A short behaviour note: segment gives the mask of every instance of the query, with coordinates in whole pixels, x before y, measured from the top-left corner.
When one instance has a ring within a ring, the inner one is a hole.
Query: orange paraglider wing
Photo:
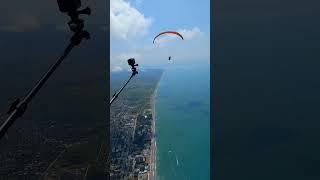
[[[175,31],[165,31],[160,33],[156,36],[155,37],[153,40],[153,45],[154,43],[156,38],[164,34],[175,34],[179,36],[180,38],[181,36],[182,41],[184,39],[182,35],[179,33]]]

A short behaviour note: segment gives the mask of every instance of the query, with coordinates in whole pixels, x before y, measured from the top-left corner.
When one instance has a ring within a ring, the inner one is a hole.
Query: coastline
[[[155,89],[152,96],[150,100],[150,104],[152,107],[152,121],[153,119],[152,126],[152,134],[153,136],[151,142],[151,150],[150,167],[150,174],[148,177],[149,180],[155,180],[156,178],[156,149],[157,151],[156,143],[156,139],[155,135],[156,131],[155,127],[156,117],[155,105],[156,101],[156,97],[162,77],[164,72],[162,72],[161,77],[160,77]]]

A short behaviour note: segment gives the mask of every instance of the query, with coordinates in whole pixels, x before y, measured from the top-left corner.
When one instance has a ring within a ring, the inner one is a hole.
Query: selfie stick
[[[7,114],[9,114],[8,118],[5,121],[0,127],[0,139],[5,135],[9,128],[14,122],[15,120],[23,115],[26,109],[28,104],[38,92],[52,74],[62,62],[66,57],[72,49],[74,47],[80,44],[83,39],[88,39],[91,37],[87,31],[83,30],[84,26],[83,20],[78,18],[80,14],[85,14],[90,15],[91,13],[90,8],[86,8],[82,10],[77,10],[81,5],[80,1],[68,1],[58,0],[59,9],[63,12],[67,12],[71,19],[72,20],[68,23],[70,30],[74,32],[74,34],[70,40],[70,44],[66,48],[61,56],[50,68],[43,76],[28,94],[24,97],[22,101],[18,98],[12,103]]]
[[[128,58],[128,62],[129,66],[131,66],[132,73],[130,77],[124,85],[118,92],[113,95],[111,100],[110,101],[110,106],[112,103],[118,96],[126,86],[132,78],[133,77],[137,74],[138,74],[137,70],[136,70],[135,66],[138,66],[138,64],[135,64],[135,62],[134,58],[130,58],[129,60]]]

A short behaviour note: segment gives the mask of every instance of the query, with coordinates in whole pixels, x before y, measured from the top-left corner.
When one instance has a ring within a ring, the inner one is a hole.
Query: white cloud
[[[113,68],[112,66],[111,72],[119,72],[123,71],[123,68],[119,66],[114,66]]]
[[[116,71],[120,66],[122,69],[123,70],[129,70],[130,72],[130,67],[128,65],[127,60],[130,58],[135,58],[137,60],[141,59],[141,55],[139,53],[135,52],[131,52],[129,53],[122,53],[118,55],[114,56],[111,55],[111,56],[110,60],[111,58],[110,64],[113,70],[115,67]]]
[[[131,52],[129,53],[122,53],[118,55],[114,58],[114,61],[119,62],[128,62],[126,61],[130,58],[140,58],[140,54],[139,54],[135,52]]]
[[[174,62],[179,64],[190,63],[200,63],[205,61],[209,61],[210,55],[210,34],[206,32],[201,31],[198,27],[192,27],[192,28],[177,30],[176,31],[180,32],[184,36],[185,40],[181,40],[175,35],[166,35],[159,37],[160,43],[158,42],[152,45],[152,38],[145,45],[143,41],[138,47],[128,47],[123,49],[119,52],[110,52],[115,54],[111,58],[111,67],[115,66],[119,66],[126,70],[130,70],[126,60],[130,58],[134,58],[139,65],[138,69],[144,68],[144,66],[163,65]],[[167,58],[171,55],[173,61],[169,62]],[[119,44],[125,44],[123,42]]]
[[[193,27],[193,28],[189,30],[187,29],[180,29],[176,32],[178,32],[183,36],[185,40],[189,40],[194,38],[202,34],[202,33],[198,27]]]
[[[132,7],[130,3],[123,0],[111,0],[110,3],[110,29],[111,37],[113,37],[121,39],[126,39],[131,37],[140,36],[146,34],[152,20],[151,19],[144,16],[144,14],[143,14],[133,7]]]

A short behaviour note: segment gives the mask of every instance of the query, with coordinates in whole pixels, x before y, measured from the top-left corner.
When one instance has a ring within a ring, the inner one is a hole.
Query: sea
[[[203,64],[181,65],[170,64],[170,66],[164,67],[164,72],[160,81],[155,101],[156,117],[156,144],[157,148],[156,165],[156,180],[162,180],[193,179],[202,180],[206,180],[210,179],[210,64],[201,63]]]

